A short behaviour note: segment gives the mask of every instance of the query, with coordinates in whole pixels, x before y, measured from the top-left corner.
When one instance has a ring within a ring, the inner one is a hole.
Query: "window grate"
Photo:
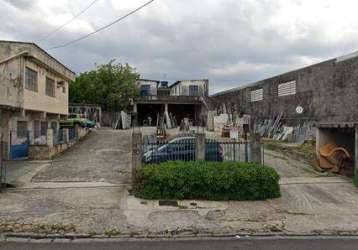
[[[27,136],[27,122],[25,121],[17,121],[17,127],[16,134],[17,138],[26,138]]]
[[[26,66],[25,75],[25,88],[29,90],[37,92],[38,90],[38,82],[37,84],[38,78],[38,73],[35,71],[27,67]]]
[[[46,95],[51,97],[55,97],[55,81],[53,79],[46,77]]]
[[[295,95],[296,93],[296,81],[292,81],[284,83],[278,85],[278,96],[282,96]]]
[[[251,102],[254,102],[263,100],[263,89],[261,89],[263,88],[251,91]]]

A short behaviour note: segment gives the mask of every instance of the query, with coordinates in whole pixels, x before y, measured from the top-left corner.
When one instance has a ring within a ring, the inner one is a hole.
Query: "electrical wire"
[[[73,17],[73,18],[63,24],[52,31],[50,32],[42,38],[39,42],[42,42],[46,40],[53,35],[72,22],[84,13],[98,1],[100,0],[94,0],[84,9],[74,16]]]
[[[137,12],[148,5],[155,1],[156,0],[151,0],[140,6],[134,10],[125,15],[120,17],[112,22],[94,31],[76,39],[68,42],[61,45],[55,46],[48,49],[46,50],[50,50],[66,47],[70,45],[85,39],[92,35],[93,35],[105,29],[106,29],[122,20],[131,15]]]

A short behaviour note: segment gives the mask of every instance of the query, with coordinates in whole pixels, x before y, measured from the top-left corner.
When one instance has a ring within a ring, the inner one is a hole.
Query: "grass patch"
[[[222,163],[198,161],[194,162],[178,162],[167,162],[160,164],[145,165],[136,173],[137,183],[134,189],[134,193],[138,197],[146,199],[194,199],[217,200],[262,200],[280,197],[279,175],[273,168],[257,164],[247,163],[226,162]]]
[[[280,153],[296,158],[304,159],[306,161],[310,163],[318,157],[316,157],[315,146],[315,141],[309,141],[304,143],[300,145],[292,146],[287,146],[286,144],[279,141],[269,141],[264,143],[265,150],[266,149],[272,151],[280,152]]]

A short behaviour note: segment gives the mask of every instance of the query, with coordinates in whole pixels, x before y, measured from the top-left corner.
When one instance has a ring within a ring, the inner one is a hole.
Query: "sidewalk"
[[[323,183],[295,183],[282,185],[282,198],[266,201],[244,202],[232,201],[224,202],[202,201],[191,200],[179,201],[177,206],[161,206],[158,201],[145,201],[129,195],[125,187],[90,185],[84,183],[80,186],[67,183],[66,186],[47,188],[29,188],[11,189],[0,195],[0,231],[5,232],[51,234],[68,234],[118,236],[177,236],[243,234],[253,235],[262,234],[335,234],[339,233],[358,234],[358,215],[356,211],[358,204],[358,190],[348,181],[335,177],[326,177]],[[330,178],[335,180],[330,183]]]

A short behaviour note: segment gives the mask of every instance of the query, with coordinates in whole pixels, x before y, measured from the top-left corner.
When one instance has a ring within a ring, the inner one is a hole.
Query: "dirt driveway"
[[[83,141],[73,147],[62,155],[55,158],[51,164],[38,173],[33,177],[32,182],[105,182],[117,184],[125,184],[130,181],[131,151],[131,142],[130,131],[126,131],[105,129],[99,129],[91,132],[89,136]]]

